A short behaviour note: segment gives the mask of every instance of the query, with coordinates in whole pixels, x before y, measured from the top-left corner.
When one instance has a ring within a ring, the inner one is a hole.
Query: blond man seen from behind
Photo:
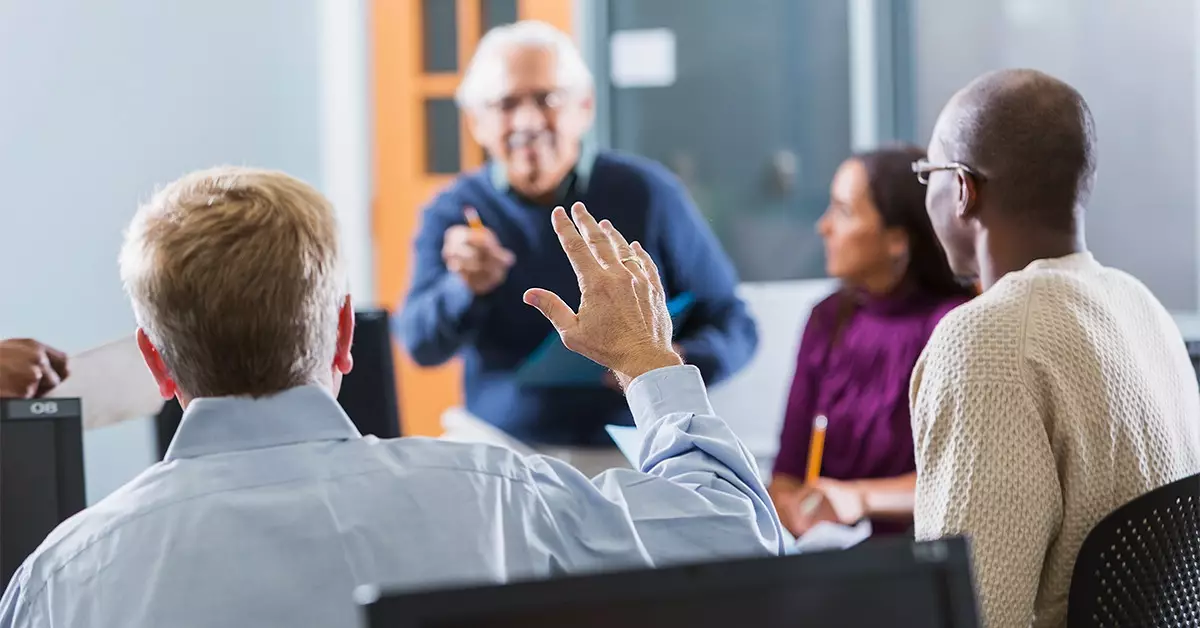
[[[357,586],[408,587],[467,581],[491,582],[621,566],[655,566],[683,560],[780,552],[780,525],[750,456],[710,407],[700,375],[672,350],[670,319],[655,265],[639,246],[629,244],[609,225],[598,225],[581,204],[552,213],[554,228],[578,277],[584,303],[576,314],[553,293],[533,289],[524,297],[550,319],[567,346],[613,369],[626,386],[630,406],[648,442],[639,470],[613,470],[591,481],[563,462],[487,446],[418,439],[379,440],[360,436],[335,400],[342,376],[352,369],[353,314],[342,267],[334,215],[327,201],[308,185],[281,173],[233,167],[193,173],[168,186],[141,208],[130,227],[121,259],[121,271],[139,323],[138,342],[164,397],[178,397],[186,412],[164,461],[58,528],[23,565],[0,601],[0,627],[351,626],[358,620],[352,594]]]

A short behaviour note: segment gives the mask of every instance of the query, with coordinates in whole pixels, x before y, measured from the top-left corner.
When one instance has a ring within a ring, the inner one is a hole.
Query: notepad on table
[[[788,554],[794,554],[847,549],[865,541],[872,535],[872,527],[869,520],[864,519],[857,524],[849,525],[826,521],[817,523],[788,547]]]
[[[558,333],[551,333],[516,372],[516,380],[521,386],[540,387],[587,387],[604,385],[605,368],[589,359],[571,351],[563,345]],[[675,330],[681,328],[695,300],[690,293],[684,293],[668,301],[667,305]]]

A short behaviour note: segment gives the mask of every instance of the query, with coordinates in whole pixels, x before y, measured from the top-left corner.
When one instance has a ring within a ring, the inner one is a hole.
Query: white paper
[[[642,443],[642,438],[636,427],[630,426],[606,425],[605,428],[619,450],[636,470],[640,465],[640,454]]]
[[[816,524],[790,546],[788,552],[794,554],[823,551],[848,549],[868,539],[872,533],[872,527],[869,520],[865,519],[853,526],[849,526],[831,522],[823,521]]]
[[[647,87],[663,87],[673,85],[676,80],[676,40],[674,32],[665,28],[630,30],[613,32],[610,39],[610,75],[613,85],[618,88]]]
[[[156,382],[150,373],[137,346],[135,336],[129,335],[70,357],[68,363],[69,378],[45,395],[49,397],[81,399],[84,428],[91,429],[105,427],[129,420],[157,415],[164,403]]]

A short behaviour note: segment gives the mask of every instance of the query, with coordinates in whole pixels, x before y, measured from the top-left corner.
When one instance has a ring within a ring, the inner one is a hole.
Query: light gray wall
[[[278,168],[321,185],[321,64],[319,0],[214,0],[175,2],[156,0],[0,0],[0,282],[0,337],[34,336],[72,353],[133,330],[134,322],[120,287],[115,262],[123,228],[137,206],[157,185],[195,168],[224,163]],[[89,498],[98,499],[134,475],[152,460],[151,431],[144,421],[86,434]]]
[[[918,133],[926,139],[943,104],[958,89],[984,71],[1007,67],[1031,67],[1044,70],[1073,84],[1088,101],[1096,119],[1099,142],[1099,171],[1097,185],[1088,208],[1087,233],[1090,247],[1103,262],[1127,270],[1144,281],[1169,308],[1193,310],[1197,307],[1197,98],[1197,3],[1192,0],[1003,0],[976,3],[958,0],[914,0]]]
[[[756,320],[761,341],[755,355],[746,368],[710,391],[712,404],[717,413],[725,419],[733,430],[757,459],[764,478],[768,478],[778,449],[779,437],[796,363],[796,348],[812,308],[836,289],[837,281],[825,279],[753,283],[743,283],[739,289],[739,295],[746,303],[751,314]]]

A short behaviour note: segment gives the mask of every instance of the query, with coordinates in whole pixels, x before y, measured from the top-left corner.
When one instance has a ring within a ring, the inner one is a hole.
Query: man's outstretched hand
[[[10,339],[0,341],[0,398],[31,398],[43,395],[59,385],[68,376],[67,363],[67,356],[62,352],[30,339]]]
[[[575,312],[555,293],[539,288],[529,289],[524,296],[525,303],[535,307],[552,323],[567,348],[612,370],[623,387],[642,374],[660,368],[683,364],[682,360],[672,346],[672,324],[657,267],[639,243],[630,244],[607,220],[598,224],[582,203],[574,203],[570,218],[562,207],[556,208],[552,214],[552,222],[561,244],[577,276],[581,293],[579,312]]]

